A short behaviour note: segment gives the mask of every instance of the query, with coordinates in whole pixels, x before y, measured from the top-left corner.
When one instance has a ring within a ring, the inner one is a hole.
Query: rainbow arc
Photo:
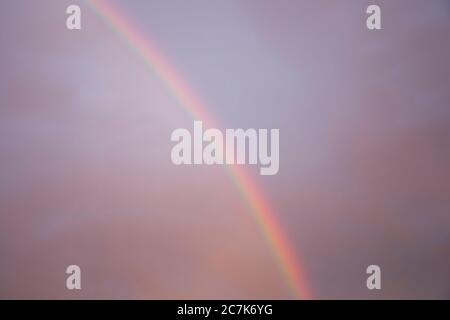
[[[167,60],[151,39],[138,30],[125,15],[121,12],[120,8],[105,0],[88,0],[89,7],[109,25],[112,30],[117,33],[142,60],[151,72],[157,74],[166,87],[178,102],[197,120],[201,120],[210,127],[218,127],[214,118],[210,115],[199,97],[195,95],[186,83]],[[311,299],[311,294],[303,275],[303,270],[293,247],[288,240],[277,219],[277,215],[268,202],[261,189],[255,182],[244,168],[239,166],[225,166],[229,176],[244,200],[263,234],[275,257],[280,270],[295,299]]]

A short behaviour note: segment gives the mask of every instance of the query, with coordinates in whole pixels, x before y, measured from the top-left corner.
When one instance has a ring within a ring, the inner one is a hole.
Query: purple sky
[[[222,1],[193,0],[147,1],[114,1],[142,32],[150,37],[225,128],[280,128],[280,172],[274,176],[259,177],[257,167],[248,169],[265,191],[304,267],[314,298],[450,298],[450,3],[444,0],[352,1],[262,1],[258,0]],[[10,0],[1,2],[0,22],[0,298],[291,298],[270,249],[238,192],[220,166],[174,166],[170,160],[170,133],[177,128],[192,128],[192,118],[178,103],[161,81],[125,43],[81,1],[40,1]],[[82,31],[68,31],[65,27],[65,7],[76,2],[82,7]],[[368,31],[365,26],[366,6],[377,3],[382,7],[382,31]],[[77,263],[82,269],[82,291],[65,290],[65,267]],[[382,266],[382,291],[367,291],[365,268],[372,263]]]

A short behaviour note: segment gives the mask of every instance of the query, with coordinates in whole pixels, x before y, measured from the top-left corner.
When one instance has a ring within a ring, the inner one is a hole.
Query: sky
[[[450,2],[442,0],[354,1],[297,0],[165,1],[116,0],[111,2],[153,43],[215,118],[221,128],[280,128],[280,172],[274,176],[260,176],[257,166],[244,166],[271,205],[298,259],[313,299],[450,299]],[[193,118],[166,87],[159,76],[85,1],[45,0],[40,1],[7,0],[0,5],[0,299],[289,299],[293,298],[268,243],[242,197],[222,166],[174,166],[170,160],[172,131],[177,128],[193,128]],[[82,271],[82,291],[68,291],[65,286],[67,265],[78,264]],[[382,8],[382,30],[370,31],[366,29],[366,7],[374,3]],[[76,3],[82,8],[82,30],[66,30],[66,7]],[[382,290],[366,289],[366,267],[373,264],[381,266]]]

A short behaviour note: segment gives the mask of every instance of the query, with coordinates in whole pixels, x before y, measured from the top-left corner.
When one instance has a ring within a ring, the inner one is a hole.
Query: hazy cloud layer
[[[280,128],[280,174],[261,178],[255,168],[249,169],[264,189],[304,267],[314,298],[450,298],[450,71],[450,7],[447,1],[379,1],[383,11],[383,30],[370,33],[365,27],[365,9],[370,1],[163,1],[114,1],[153,40],[225,128]],[[170,134],[175,128],[192,126],[192,120],[158,78],[122,40],[82,2],[84,28],[77,33],[65,29],[65,8],[73,1],[2,1],[0,20],[0,298],[290,298],[274,257],[239,193],[221,167],[175,167],[170,160]],[[83,291],[75,293],[65,290],[65,267],[77,263],[83,270]],[[371,264],[381,265],[383,291],[374,293],[365,288],[365,268]]]

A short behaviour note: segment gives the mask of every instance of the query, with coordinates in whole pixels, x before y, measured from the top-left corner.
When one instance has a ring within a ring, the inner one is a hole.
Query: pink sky
[[[164,54],[225,128],[280,128],[280,171],[276,176],[260,177],[256,167],[248,170],[264,190],[304,267],[314,298],[449,298],[450,294],[450,87],[450,7],[447,1],[376,1],[383,9],[383,31],[369,32],[365,27],[365,7],[374,1],[229,1],[217,3],[204,0],[180,1],[114,1],[144,34],[151,36]],[[17,1],[3,1],[0,19],[0,298],[292,298],[271,251],[240,195],[221,167],[175,166],[170,162],[170,133],[177,128],[192,128],[192,118],[177,102],[154,72],[80,0],[83,13],[83,29],[78,32],[65,30],[65,7],[75,1]],[[82,269],[83,289],[79,292],[65,290],[65,267],[77,263]],[[383,289],[379,292],[367,291],[365,268],[371,264],[381,265]]]

